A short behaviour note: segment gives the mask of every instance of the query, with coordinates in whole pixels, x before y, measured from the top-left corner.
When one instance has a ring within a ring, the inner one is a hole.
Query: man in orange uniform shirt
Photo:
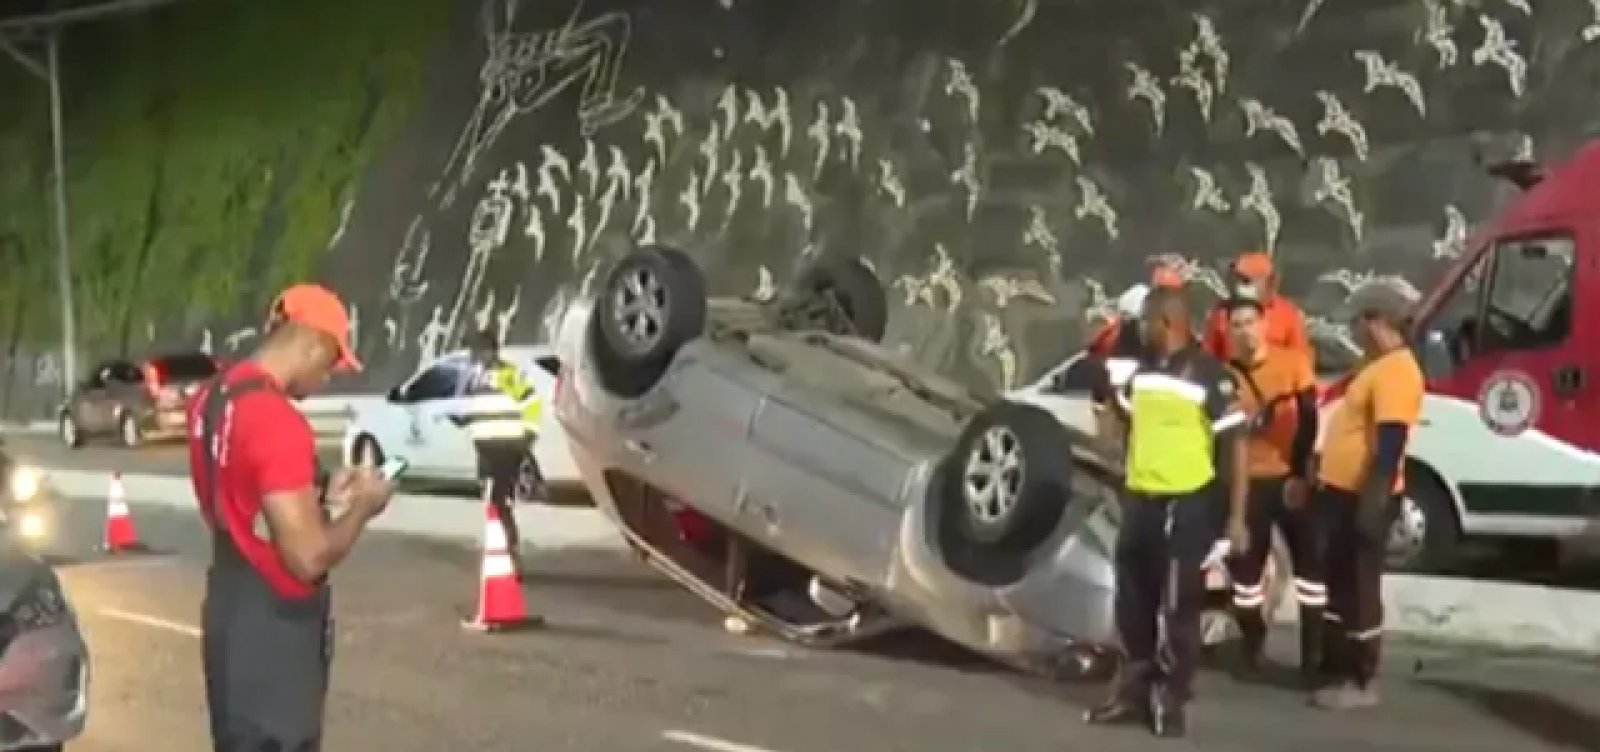
[[[1340,403],[1332,413],[1322,449],[1314,507],[1326,517],[1329,641],[1324,659],[1334,684],[1316,693],[1316,705],[1335,710],[1369,707],[1378,703],[1375,681],[1379,662],[1384,612],[1381,585],[1388,533],[1397,496],[1403,491],[1406,445],[1419,420],[1426,386],[1422,371],[1404,336],[1409,302],[1397,291],[1377,287],[1352,304],[1358,313],[1350,328],[1365,354]]]
[[[1278,293],[1277,277],[1270,256],[1263,252],[1249,252],[1239,256],[1231,266],[1230,289],[1248,285],[1261,294],[1267,346],[1276,350],[1303,353],[1314,371],[1314,356],[1306,330],[1304,316],[1294,303]],[[1235,359],[1229,329],[1229,319],[1226,301],[1221,301],[1210,313],[1204,330],[1203,343],[1206,350],[1224,362]]]

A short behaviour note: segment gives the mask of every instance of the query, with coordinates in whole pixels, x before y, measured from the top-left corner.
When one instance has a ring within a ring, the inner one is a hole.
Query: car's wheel
[[[118,419],[118,436],[124,447],[131,448],[139,447],[143,439],[143,432],[139,425],[137,417],[132,412],[124,411]]]
[[[651,247],[633,253],[618,263],[608,275],[596,312],[599,337],[593,342],[597,367],[608,388],[628,397],[639,396],[656,384],[681,346],[704,332],[707,316],[707,296],[705,279],[692,260],[678,249]]]
[[[59,416],[58,427],[58,435],[65,446],[75,449],[84,445],[84,438],[75,419],[70,412],[64,412]]]
[[[519,467],[513,499],[518,502],[528,502],[539,500],[544,483],[536,460],[530,452],[523,460]]]
[[[883,338],[888,322],[887,295],[882,284],[873,271],[858,259],[822,261],[805,268],[791,286],[781,305],[783,314],[790,325],[818,328],[843,336],[854,336],[876,342]]]
[[[1457,562],[1462,533],[1451,496],[1439,480],[1423,466],[1408,462],[1406,472],[1406,491],[1396,504],[1387,547],[1388,568],[1395,571],[1432,572],[1447,570]]]
[[[1071,473],[1069,439],[1064,429],[1050,414],[1034,406],[1000,401],[979,414],[964,428],[951,455],[950,472],[945,473],[947,503],[956,504],[958,535],[979,548],[1008,553],[1028,552],[1040,544],[1053,532],[1070,494]]]
[[[380,467],[386,460],[384,453],[376,438],[367,433],[362,433],[352,442],[350,455],[347,459],[347,464],[354,466],[365,466]]]

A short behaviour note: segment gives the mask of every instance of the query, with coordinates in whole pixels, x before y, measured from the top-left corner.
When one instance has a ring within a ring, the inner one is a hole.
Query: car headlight
[[[42,487],[42,474],[37,470],[30,467],[22,466],[14,469],[9,480],[9,490],[13,499],[19,501],[29,500],[38,495]]]

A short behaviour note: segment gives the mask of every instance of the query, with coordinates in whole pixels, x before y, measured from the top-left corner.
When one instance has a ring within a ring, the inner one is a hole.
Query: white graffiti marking
[[[1051,227],[1047,213],[1042,207],[1035,205],[1029,207],[1030,220],[1023,239],[1024,245],[1040,247],[1049,253],[1054,254],[1059,251],[1059,239]]]
[[[1052,86],[1040,86],[1033,91],[1045,100],[1046,109],[1041,118],[1047,122],[1055,122],[1057,118],[1065,118],[1075,123],[1084,136],[1094,136],[1095,128],[1091,111],[1071,96]]]
[[[720,176],[720,180],[726,191],[727,195],[721,227],[725,230],[731,223],[732,219],[736,213],[742,200],[742,191],[745,178],[745,172],[743,168],[743,155],[739,152],[735,152],[726,171]],[[712,181],[708,172],[708,179],[703,183],[709,185]]]
[[[1422,0],[1427,13],[1427,19],[1424,26],[1417,34],[1418,40],[1429,45],[1437,55],[1437,68],[1442,70],[1455,66],[1459,59],[1459,49],[1454,39],[1455,26],[1451,21],[1449,8],[1440,0]]]
[[[1015,384],[1017,369],[1017,356],[999,318],[992,313],[984,312],[982,316],[984,335],[978,349],[981,355],[995,358],[1000,370],[1001,389],[1011,389]]]
[[[747,90],[747,108],[743,120],[746,124],[752,124],[759,128],[764,135],[776,127],[779,131],[780,145],[779,154],[781,159],[787,157],[791,146],[793,130],[788,91],[782,87],[775,87],[772,107],[766,107],[755,90]]]
[[[1250,184],[1246,194],[1238,201],[1238,210],[1254,213],[1262,222],[1265,239],[1264,248],[1274,249],[1281,227],[1281,216],[1275,205],[1271,186],[1264,169],[1254,163],[1246,163],[1246,169],[1250,177]]]
[[[657,95],[655,111],[646,113],[645,118],[646,123],[643,142],[654,147],[656,164],[664,164],[667,156],[669,138],[676,138],[684,133],[683,113],[675,108],[665,96]],[[672,126],[672,135],[668,136],[667,129],[668,125]]]
[[[552,212],[558,214],[562,212],[562,186],[570,185],[572,174],[570,162],[560,151],[550,145],[540,145],[541,163],[536,172],[537,178],[534,193],[548,201]],[[556,177],[559,172],[561,182],[557,184]]]
[[[1313,191],[1313,201],[1332,205],[1338,209],[1357,244],[1362,243],[1364,228],[1364,214],[1357,209],[1349,178],[1344,175],[1337,160],[1326,157],[1318,157],[1315,162],[1315,169],[1319,183]]]
[[[1217,91],[1221,93],[1226,91],[1231,63],[1231,55],[1224,45],[1212,19],[1202,14],[1194,14],[1193,19],[1196,26],[1196,36],[1189,47],[1211,59],[1213,70],[1213,82]]]
[[[758,144],[755,148],[755,161],[748,174],[750,180],[760,184],[762,189],[762,203],[763,209],[770,209],[774,199],[776,184],[776,178],[771,160],[765,147]]]
[[[708,133],[701,141],[697,151],[705,161],[703,173],[709,176],[719,174],[720,159],[722,143],[722,133],[720,124],[713,122]],[[702,198],[709,196],[714,184],[712,180],[706,180],[701,184],[700,194]]]
[[[959,97],[964,100],[969,124],[975,126],[979,121],[981,102],[981,95],[964,63],[958,60],[951,59],[946,61],[947,79],[944,89],[945,96]]]
[[[575,266],[582,255],[587,249],[590,244],[587,215],[587,204],[583,196],[579,195],[574,197],[574,207],[565,224],[572,238],[570,257],[572,262]]]
[[[785,203],[801,213],[803,233],[805,237],[810,238],[813,229],[814,215],[815,209],[809,196],[802,186],[797,175],[792,172],[786,172],[784,180],[785,186],[784,199]]]
[[[878,175],[877,186],[880,193],[887,196],[896,208],[904,208],[907,200],[906,191],[893,162],[886,158],[880,158],[878,162]]]
[[[962,166],[949,174],[950,183],[964,188],[966,195],[966,217],[969,222],[974,218],[983,188],[979,175],[978,157],[975,145],[969,142],[964,147]]]
[[[654,198],[653,191],[653,184],[656,167],[656,163],[652,161],[647,163],[638,175],[634,177],[633,190],[638,197],[636,204],[634,219],[630,227],[632,233],[636,238],[641,234],[641,230],[651,210]]]
[[[1239,101],[1246,120],[1246,137],[1252,137],[1262,131],[1270,132],[1297,154],[1303,156],[1304,150],[1298,131],[1293,122],[1258,100],[1251,98],[1245,98]]]
[[[1352,53],[1354,59],[1363,64],[1365,79],[1363,89],[1364,93],[1371,94],[1381,87],[1392,88],[1406,96],[1421,117],[1426,118],[1427,112],[1427,104],[1425,94],[1419,81],[1414,75],[1399,68],[1397,64],[1387,60],[1378,52],[1371,50],[1358,50]]]
[[[833,126],[830,120],[830,111],[826,102],[818,101],[815,106],[816,115],[811,125],[807,128],[806,133],[813,144],[812,181],[819,180],[823,168],[830,155],[831,137]]]
[[[843,137],[850,143],[847,152],[849,165],[852,171],[858,170],[861,157],[863,138],[856,102],[851,97],[843,97],[841,101],[841,114],[838,122],[834,127],[834,135]]]
[[[1460,209],[1451,203],[1444,207],[1445,224],[1442,235],[1432,243],[1433,259],[1456,259],[1466,250],[1469,229],[1466,218]]]
[[[1164,131],[1165,111],[1167,95],[1160,87],[1159,81],[1150,71],[1133,62],[1126,62],[1125,67],[1131,77],[1131,81],[1126,91],[1126,98],[1130,101],[1144,101],[1149,107],[1155,133],[1159,136]]]
[[[1211,211],[1217,213],[1225,213],[1231,210],[1231,205],[1226,198],[1213,174],[1207,169],[1191,165],[1188,169],[1195,182],[1195,188],[1190,204],[1191,209],[1198,211]]]
[[[1581,39],[1586,43],[1591,43],[1600,38],[1600,0],[1588,0],[1591,14],[1591,21],[1581,30],[1580,35]]]
[[[715,105],[715,109],[721,118],[720,123],[713,123],[713,132],[732,134],[739,122],[738,101],[738,91],[731,83],[723,88]],[[759,106],[759,100],[755,103]],[[716,127],[720,125],[720,129]]]
[[[1080,220],[1090,217],[1099,219],[1107,237],[1115,241],[1119,236],[1119,215],[1099,185],[1087,177],[1079,175],[1074,178],[1079,192],[1079,200],[1074,209],[1074,216]]]
[[[1200,111],[1203,122],[1210,122],[1216,92],[1212,83],[1198,64],[1199,51],[1192,46],[1180,52],[1179,72],[1171,79],[1171,85],[1190,90]]]
[[[763,265],[758,268],[758,282],[750,297],[754,300],[760,302],[768,302],[776,298],[777,289],[772,273],[767,266]]]
[[[1057,126],[1041,121],[1031,122],[1022,127],[1029,138],[1029,151],[1038,156],[1051,149],[1058,150],[1065,154],[1073,163],[1082,166],[1079,142],[1072,134]]]
[[[573,16],[559,28],[536,32],[513,32],[519,0],[488,0],[485,4],[483,29],[489,50],[479,74],[480,99],[446,163],[444,174],[452,177],[442,202],[446,206],[453,204],[456,191],[470,179],[478,162],[511,122],[576,89],[578,93],[577,114],[581,131],[587,136],[630,115],[645,94],[640,87],[619,95],[618,78],[632,37],[632,21],[626,13],[609,12],[581,22],[576,16],[584,4],[578,3]]]
[[[1528,71],[1528,62],[1518,50],[1518,42],[1508,37],[1502,23],[1496,19],[1487,15],[1479,15],[1478,20],[1485,33],[1483,41],[1472,53],[1472,60],[1475,66],[1483,66],[1491,63],[1501,68],[1507,77],[1507,85],[1513,96],[1519,98],[1523,96],[1525,90]]]
[[[578,170],[585,180],[587,196],[593,197],[596,192],[600,175],[600,170],[595,141],[591,139],[584,139],[584,154],[578,165]]]
[[[686,227],[691,232],[697,228],[701,217],[701,206],[698,188],[700,177],[695,171],[691,170],[688,181],[683,190],[678,196],[678,204],[687,212]],[[712,175],[705,178],[713,179]]]
[[[1316,126],[1318,134],[1324,136],[1334,133],[1341,134],[1350,145],[1358,160],[1365,161],[1369,158],[1370,148],[1367,134],[1364,127],[1348,110],[1335,94],[1324,90],[1315,93],[1323,108],[1323,114]]]

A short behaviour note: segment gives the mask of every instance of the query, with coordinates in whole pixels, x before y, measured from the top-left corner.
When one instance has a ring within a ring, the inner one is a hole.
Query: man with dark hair
[[[1264,331],[1267,343],[1276,349],[1301,354],[1307,361],[1308,367],[1314,371],[1314,351],[1307,333],[1304,315],[1292,301],[1279,293],[1277,273],[1270,255],[1260,250],[1239,255],[1229,267],[1229,291],[1245,287],[1253,289],[1260,300],[1264,319]],[[1226,300],[1214,307],[1208,317],[1203,338],[1204,347],[1216,357],[1225,361],[1235,358],[1229,333]]]
[[[1316,505],[1325,513],[1328,539],[1328,640],[1325,659],[1331,685],[1316,692],[1313,699],[1319,707],[1339,710],[1374,706],[1379,700],[1375,680],[1381,654],[1383,611],[1381,583],[1394,500],[1404,491],[1406,442],[1419,419],[1426,385],[1419,364],[1407,345],[1405,331],[1410,302],[1397,290],[1374,285],[1351,301],[1356,314],[1351,331],[1365,356],[1331,416],[1320,459]]]
[[[468,335],[464,340],[472,361],[472,369],[465,382],[467,410],[453,419],[468,432],[477,454],[479,480],[485,487],[503,527],[520,578],[524,571],[519,531],[511,503],[519,477],[526,463],[530,465],[534,477],[540,477],[531,452],[542,413],[542,399],[515,365],[501,358],[499,338],[494,331],[482,330]]]
[[[1304,354],[1273,346],[1267,336],[1266,309],[1260,294],[1251,286],[1241,286],[1225,304],[1235,357],[1227,363],[1241,389],[1240,406],[1248,417],[1249,525],[1250,546],[1230,560],[1234,613],[1241,632],[1241,671],[1252,672],[1260,662],[1267,632],[1263,575],[1270,553],[1274,528],[1282,530],[1292,558],[1295,596],[1300,605],[1300,666],[1309,689],[1321,667],[1323,612],[1327,602],[1324,574],[1323,540],[1315,511],[1308,505],[1308,476],[1317,429],[1316,385]]]
[[[343,468],[320,487],[313,432],[293,402],[319,389],[333,372],[360,369],[349,343],[349,321],[342,302],[325,287],[298,284],[284,291],[272,305],[265,339],[255,354],[219,375],[191,402],[189,452],[193,488],[212,536],[212,561],[207,573],[202,619],[203,661],[214,749],[220,752],[314,752],[320,748],[332,644],[328,574],[351,550],[368,522],[385,509],[392,487],[370,467]]]
[[[1123,514],[1115,556],[1117,571],[1116,618],[1127,660],[1110,700],[1089,712],[1087,721],[1098,724],[1148,723],[1158,736],[1181,736],[1186,733],[1185,706],[1192,696],[1192,683],[1201,650],[1200,618],[1205,596],[1204,569],[1219,553],[1215,499],[1222,475],[1229,492],[1228,541],[1241,552],[1249,545],[1244,515],[1247,492],[1243,425],[1246,417],[1237,409],[1234,381],[1222,364],[1202,349],[1193,337],[1190,308],[1182,290],[1156,289],[1145,303],[1143,330],[1149,349],[1115,402],[1125,409],[1128,433]]]

